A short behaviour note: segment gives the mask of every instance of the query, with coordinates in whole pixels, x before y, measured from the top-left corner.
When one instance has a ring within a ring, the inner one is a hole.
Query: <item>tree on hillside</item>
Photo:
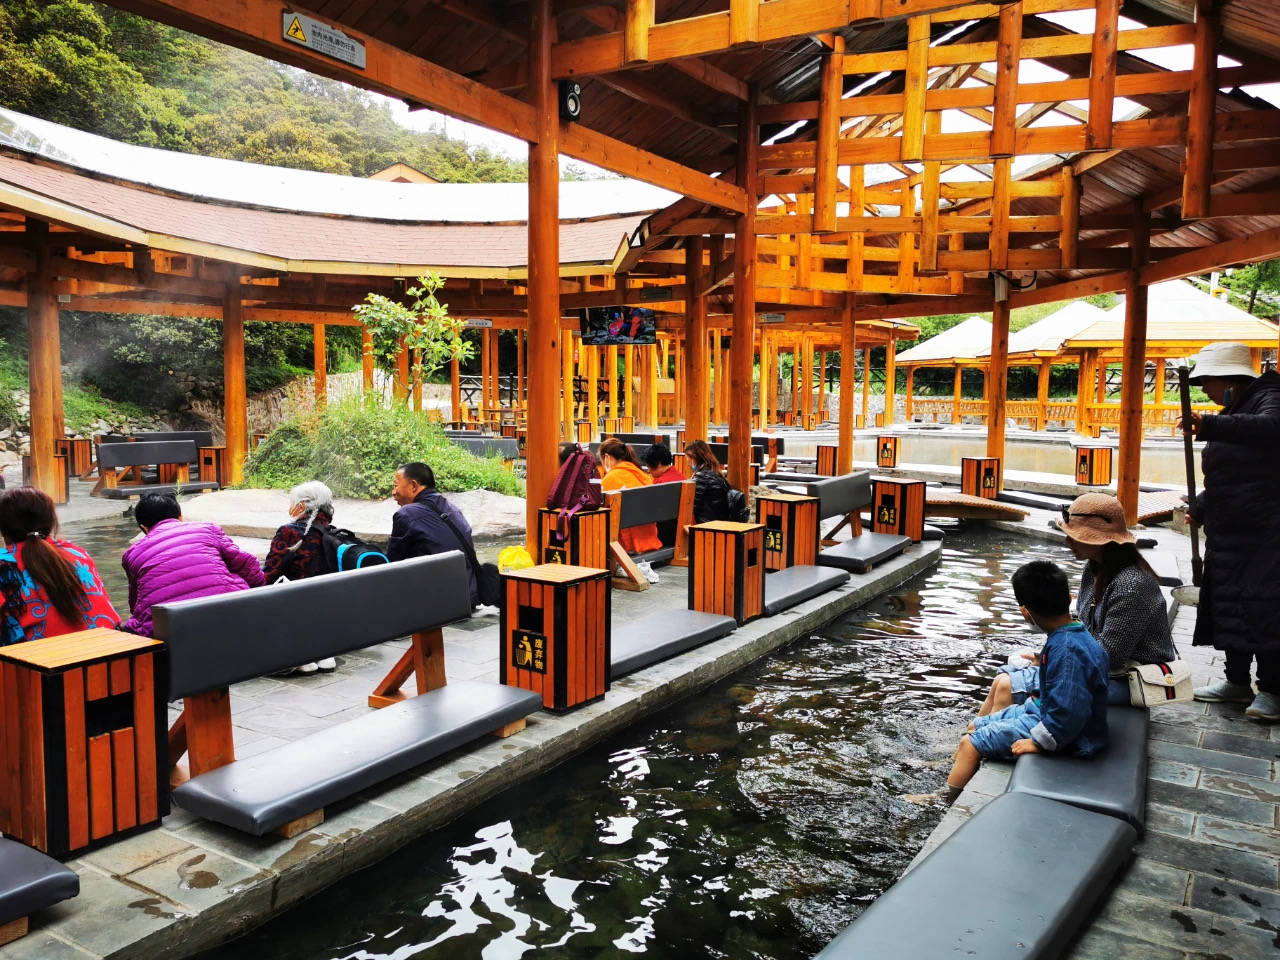
[[[1232,299],[1239,302],[1248,313],[1263,317],[1274,317],[1277,312],[1276,298],[1280,293],[1280,260],[1270,260],[1236,268],[1222,278],[1221,283],[1232,292]],[[1260,305],[1258,301],[1261,294],[1264,302]]]

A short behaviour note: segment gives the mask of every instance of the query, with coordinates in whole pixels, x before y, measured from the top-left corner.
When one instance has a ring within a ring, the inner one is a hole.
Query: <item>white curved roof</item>
[[[290,212],[348,216],[379,220],[449,223],[522,222],[527,220],[527,183],[482,183],[405,184],[277,167],[138,146],[109,139],[0,108],[0,147],[9,147],[96,174],[195,198]],[[681,199],[678,194],[634,180],[612,179],[596,181],[563,181],[560,186],[560,217],[561,221],[655,211]]]
[[[1010,356],[1040,353],[1056,354],[1069,339],[1107,316],[1105,311],[1084,300],[1077,300],[1069,303],[1061,309],[1010,335],[1008,352]],[[990,345],[979,355],[990,357]]]
[[[943,361],[955,359],[973,359],[990,350],[992,324],[984,318],[975,315],[898,355],[896,363],[909,365],[935,361]]]

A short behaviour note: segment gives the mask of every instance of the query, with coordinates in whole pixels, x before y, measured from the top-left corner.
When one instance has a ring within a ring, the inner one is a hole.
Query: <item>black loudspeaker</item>
[[[582,105],[581,98],[581,88],[578,82],[571,79],[564,79],[559,82],[559,111],[561,120],[574,121],[580,117]]]

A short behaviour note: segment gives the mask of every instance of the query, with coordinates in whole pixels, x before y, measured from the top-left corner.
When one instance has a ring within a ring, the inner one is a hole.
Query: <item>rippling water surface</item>
[[[703,692],[528,783],[516,787],[206,959],[237,957],[352,960],[380,958],[512,958],[540,953],[564,959],[641,954],[653,958],[809,958],[900,874],[942,814],[903,802],[901,794],[935,788],[943,780],[954,743],[999,662],[1032,639],[1012,600],[1007,581],[1018,564],[1047,555],[1079,570],[1060,549],[1019,538],[962,532],[948,537],[940,567]]]

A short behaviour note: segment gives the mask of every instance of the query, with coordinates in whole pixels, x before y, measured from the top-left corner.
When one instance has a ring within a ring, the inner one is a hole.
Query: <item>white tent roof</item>
[[[277,167],[150,148],[120,142],[0,108],[0,148],[12,148],[107,177],[195,198],[289,212],[347,216],[376,220],[450,223],[526,222],[529,195],[526,183],[398,183]],[[611,179],[596,181],[565,181],[560,184],[560,217],[562,221],[657,211],[681,198],[675,193],[634,180]]]
[[[985,319],[975,315],[899,354],[896,361],[900,364],[917,364],[926,362],[953,359],[972,359],[990,351],[992,324]]]
[[[1212,297],[1185,280],[1172,280],[1148,286],[1147,342],[1185,341],[1188,345],[1222,341],[1239,341],[1273,347],[1277,340],[1277,324],[1254,316],[1226,302]],[[1122,301],[1096,322],[1069,337],[1065,345],[1069,347],[1123,340],[1125,307]]]
[[[1091,325],[1106,318],[1107,312],[1083,300],[1077,300],[1034,323],[1010,335],[1008,352],[1010,356],[1040,353],[1055,353],[1060,350],[1065,342]],[[981,352],[980,356],[990,356],[990,345]]]

